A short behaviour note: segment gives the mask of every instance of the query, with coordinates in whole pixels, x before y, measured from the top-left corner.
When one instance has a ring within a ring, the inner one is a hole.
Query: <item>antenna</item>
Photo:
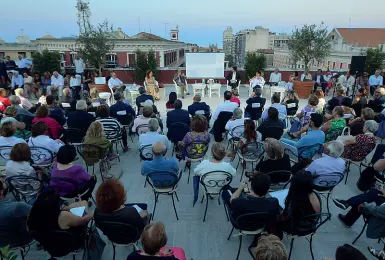
[[[167,25],[170,24],[166,21],[164,22],[165,30],[165,38],[167,38]]]
[[[151,35],[151,14],[149,14],[149,32]]]

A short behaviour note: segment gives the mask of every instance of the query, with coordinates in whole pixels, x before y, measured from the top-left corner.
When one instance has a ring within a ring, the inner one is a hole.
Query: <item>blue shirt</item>
[[[279,119],[284,120],[286,117],[287,113],[287,109],[286,106],[278,103],[275,103],[270,106],[264,109],[264,110],[261,117],[262,117],[263,120],[266,120],[268,117],[268,109],[271,107],[273,107],[277,109],[280,115],[279,114]],[[285,117],[285,118],[281,118],[281,115]]]
[[[369,78],[369,82],[368,82],[370,86],[382,86],[383,84],[383,77],[379,75],[379,76],[376,77],[375,75],[371,75]]]
[[[303,136],[299,141],[295,141],[283,138],[282,137],[281,142],[291,145],[297,148],[315,145],[316,144],[323,144],[325,139],[325,133],[321,130],[314,130],[312,131],[308,131],[307,135]]]
[[[18,75],[17,77],[13,76],[12,79],[11,85],[12,89],[15,88],[16,85],[20,87],[24,84],[24,79],[22,75]]]
[[[142,165],[142,169],[141,173],[144,177],[154,172],[168,172],[177,174],[179,169],[178,162],[175,158],[171,158],[167,159],[163,156],[163,157],[156,158],[154,157],[152,161],[144,161]]]

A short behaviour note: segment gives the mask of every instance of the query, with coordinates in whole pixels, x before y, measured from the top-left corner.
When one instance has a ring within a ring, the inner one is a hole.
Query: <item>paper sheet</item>
[[[134,207],[137,211],[139,213],[143,210],[138,206],[136,205],[131,206]]]
[[[289,190],[287,189],[282,190],[273,192],[271,192],[269,193],[271,197],[277,198],[279,202],[280,207],[283,209],[285,208],[285,200],[287,196]]]
[[[81,217],[83,216],[85,210],[85,206],[82,206],[80,207],[71,208],[70,211],[70,212],[75,215]]]

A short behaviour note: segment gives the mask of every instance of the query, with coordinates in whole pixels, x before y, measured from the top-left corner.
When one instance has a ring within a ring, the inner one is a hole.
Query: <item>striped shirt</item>
[[[95,120],[98,121],[103,125],[104,132],[107,139],[111,141],[111,140],[120,139],[122,135],[123,128],[122,126],[117,119],[110,117],[106,118]]]

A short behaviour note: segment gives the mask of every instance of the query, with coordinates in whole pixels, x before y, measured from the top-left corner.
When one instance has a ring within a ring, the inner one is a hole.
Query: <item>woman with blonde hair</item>
[[[148,92],[153,96],[155,100],[159,100],[159,90],[158,83],[153,75],[153,72],[150,70],[149,69],[146,73],[145,81],[147,89]]]
[[[254,259],[257,260],[287,260],[288,256],[287,251],[284,245],[278,237],[274,235],[262,235],[259,240],[256,248],[255,251]]]
[[[87,152],[87,150],[91,150],[87,147],[83,147],[84,158],[87,163],[89,164],[93,164],[99,161],[100,157],[105,155],[106,154],[107,154],[108,149],[111,149],[113,144],[105,137],[102,123],[98,121],[93,121],[95,122],[92,122],[87,131],[83,141],[83,144],[88,145],[94,145],[99,147],[103,149],[105,153],[99,157],[97,153]]]

